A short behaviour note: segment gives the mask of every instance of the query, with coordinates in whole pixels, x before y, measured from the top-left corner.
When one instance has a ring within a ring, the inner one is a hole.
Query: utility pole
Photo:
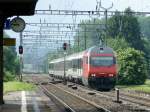
[[[66,51],[64,51],[64,85],[68,84],[66,82]]]
[[[3,95],[3,33],[4,23],[5,19],[6,19],[2,13],[1,11],[0,13],[0,105],[4,104]]]
[[[20,80],[22,83],[22,76],[23,64],[23,54],[20,54]],[[20,46],[24,45],[23,44],[22,36],[22,32],[20,32]],[[23,49],[22,48],[22,50],[23,50]]]
[[[108,17],[108,10],[110,10],[113,6],[113,2],[110,7],[106,8],[101,5],[101,0],[99,3],[100,8],[102,8],[103,9],[105,13],[104,12],[105,18],[105,37],[104,42],[106,46],[107,44],[107,39],[106,39],[108,35],[108,28],[107,24],[109,23],[107,23]]]
[[[42,66],[43,66],[42,68],[41,66],[41,71],[44,73],[48,74],[49,70],[49,53],[47,52],[44,58]],[[43,68],[46,67],[45,69]],[[46,66],[44,66],[44,65],[45,65]]]
[[[85,48],[84,47],[85,51],[87,47],[86,40],[86,25],[85,25],[84,37],[85,43],[84,41],[85,44],[84,46]]]
[[[79,25],[78,28],[77,32],[78,38],[77,36],[78,40],[77,42],[78,48],[78,53],[79,51],[79,47],[80,47],[79,43],[80,45],[79,40]]]
[[[66,53],[67,47],[67,43],[63,43],[64,56],[64,79],[63,77],[64,81],[63,80],[65,86],[66,84],[67,86],[66,75]]]

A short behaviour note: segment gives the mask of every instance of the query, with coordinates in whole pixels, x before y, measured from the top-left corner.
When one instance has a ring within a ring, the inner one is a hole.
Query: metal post
[[[77,36],[78,39],[77,44],[78,48],[77,46],[78,50],[77,52],[79,52],[80,48],[79,50],[79,43],[80,45],[79,41],[80,43],[79,38],[79,26],[78,24]],[[79,65],[79,61],[78,59],[78,74],[80,74],[80,70],[79,69],[80,69]]]
[[[85,51],[87,46],[86,43],[86,24],[85,26],[85,30],[84,34],[85,42]]]
[[[66,52],[64,50],[64,85],[66,85],[67,84],[66,79],[66,62],[65,64],[66,58],[65,60],[66,56]]]
[[[69,52],[70,54],[71,47],[70,36],[69,37],[69,43],[68,41],[69,45]]]
[[[78,40],[77,42],[78,48],[78,53],[79,51],[79,45],[80,47],[79,43],[80,45],[79,40],[79,24],[78,27],[77,33],[78,37],[77,36]]]
[[[116,100],[119,104],[120,101],[119,100],[119,90],[120,89],[116,88]]]
[[[3,32],[5,17],[2,15],[0,15],[0,105],[4,104],[3,95]]]
[[[108,35],[107,32],[108,34],[107,22],[107,14],[108,10],[106,8],[105,13],[105,26],[106,30],[105,28],[106,32],[105,30],[106,33],[104,41],[106,46],[107,46],[107,39],[106,39]]]
[[[22,64],[23,59],[22,61],[22,55],[20,55],[20,80],[22,83],[22,68],[23,62]]]
[[[22,57],[23,59],[23,54],[20,54],[20,80],[22,83],[22,70],[23,64],[23,60]],[[23,42],[22,41],[22,32],[20,32],[20,45],[21,47]]]
[[[47,53],[47,58],[46,67],[47,65],[46,69],[46,73],[49,73],[49,53]]]

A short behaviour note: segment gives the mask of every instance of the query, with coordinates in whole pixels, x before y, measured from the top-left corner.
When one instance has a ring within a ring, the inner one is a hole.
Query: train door
[[[82,77],[82,81],[84,85],[88,85],[88,57],[86,56],[87,57],[83,57],[83,70]]]

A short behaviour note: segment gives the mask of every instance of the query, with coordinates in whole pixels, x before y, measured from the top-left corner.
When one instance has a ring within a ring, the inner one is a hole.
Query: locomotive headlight
[[[113,74],[109,74],[109,77],[113,77],[115,75]]]
[[[95,77],[97,75],[95,74],[91,74],[91,76]]]

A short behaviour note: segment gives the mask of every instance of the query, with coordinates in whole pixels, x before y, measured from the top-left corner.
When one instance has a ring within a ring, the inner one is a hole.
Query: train
[[[58,59],[51,60],[49,63],[49,75],[53,77],[60,78],[64,78],[64,73],[65,75],[66,80],[71,81],[78,83],[80,83],[86,86],[99,90],[106,90],[108,91],[114,88],[116,83],[117,73],[116,54],[112,48],[105,46],[93,46],[84,51],[66,56]],[[64,66],[65,64],[65,68]]]

